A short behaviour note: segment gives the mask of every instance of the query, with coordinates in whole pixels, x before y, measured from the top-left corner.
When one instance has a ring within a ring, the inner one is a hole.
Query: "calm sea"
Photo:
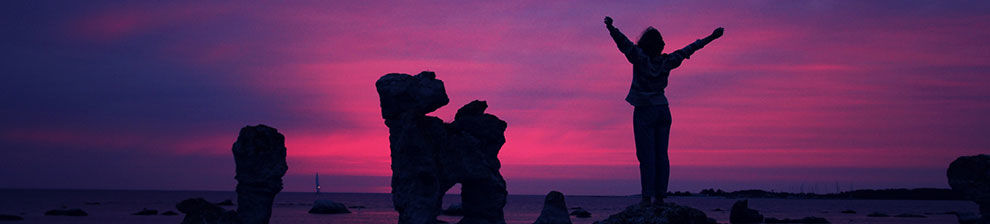
[[[201,197],[217,202],[227,199],[236,200],[236,194],[232,192],[204,191],[140,191],[118,190],[0,190],[0,214],[11,214],[23,216],[25,220],[19,223],[179,223],[183,216],[136,216],[130,214],[145,208],[162,211],[175,210],[174,204],[191,197]],[[950,211],[977,212],[975,203],[964,201],[871,200],[774,199],[750,199],[750,207],[759,210],[764,216],[782,218],[798,218],[808,216],[824,217],[833,223],[957,223],[955,216],[943,214]],[[318,196],[312,193],[283,192],[278,195],[273,211],[272,223],[354,223],[358,224],[379,223],[396,223],[397,214],[391,207],[390,194],[344,193],[324,193]],[[638,200],[634,197],[598,196],[567,196],[566,200],[568,207],[582,207],[591,212],[593,216],[585,219],[572,217],[572,221],[577,224],[584,224],[603,219]],[[505,210],[507,222],[513,224],[532,223],[538,216],[543,204],[543,195],[510,195]],[[728,210],[736,199],[688,197],[681,197],[668,200],[676,203],[697,208],[721,222],[728,223],[729,212],[714,209]],[[353,208],[351,214],[315,215],[306,213],[316,198],[333,200],[351,206],[361,206],[365,208]],[[43,216],[45,211],[64,207],[81,208],[90,214],[85,217],[65,217]],[[873,218],[865,215],[872,212],[880,212],[892,215],[906,213],[923,215],[927,218]],[[444,201],[445,206],[459,202],[459,195],[448,195]],[[440,216],[441,220],[456,223],[459,217]],[[839,212],[848,209],[855,210],[857,214],[845,214]]]

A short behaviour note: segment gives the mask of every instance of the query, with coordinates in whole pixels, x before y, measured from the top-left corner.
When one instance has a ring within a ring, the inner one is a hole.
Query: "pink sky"
[[[263,122],[285,133],[290,170],[286,179],[286,191],[309,191],[313,173],[319,172],[330,191],[385,192],[390,171],[387,132],[380,115],[374,81],[383,74],[435,71],[444,82],[452,103],[432,114],[449,121],[457,108],[475,99],[488,100],[489,112],[508,122],[507,141],[499,155],[511,194],[541,194],[553,189],[578,194],[633,194],[639,191],[631,123],[632,107],[623,101],[631,79],[631,68],[613,44],[600,20],[608,14],[629,37],[636,39],[646,26],[659,27],[670,52],[708,34],[716,27],[726,27],[725,36],[696,53],[671,75],[667,92],[674,118],[670,146],[672,190],[696,190],[713,187],[734,190],[753,188],[798,191],[798,185],[852,188],[947,187],[943,171],[955,157],[990,152],[990,73],[990,53],[987,4],[982,2],[880,2],[776,1],[603,3],[599,2],[511,2],[489,3],[437,2],[324,2],[269,4],[205,3],[194,1],[174,3],[95,3],[82,6],[56,6],[40,3],[13,6],[23,12],[11,16],[17,34],[8,41],[13,74],[2,102],[11,108],[0,132],[0,143],[19,147],[0,151],[9,158],[25,158],[0,167],[0,177],[15,180],[0,187],[50,188],[53,183],[69,188],[233,189],[233,165],[229,150],[239,127]]]

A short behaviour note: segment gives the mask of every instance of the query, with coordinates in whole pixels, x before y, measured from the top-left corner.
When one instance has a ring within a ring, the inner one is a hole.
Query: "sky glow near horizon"
[[[457,108],[475,99],[488,100],[489,112],[508,122],[507,141],[499,155],[511,194],[542,194],[555,189],[570,194],[626,195],[639,192],[637,163],[632,140],[632,107],[623,101],[631,79],[631,67],[618,51],[601,22],[604,15],[613,16],[616,26],[634,40],[647,25],[659,28],[670,52],[725,26],[725,36],[703,48],[672,73],[667,93],[674,118],[670,146],[672,191],[695,191],[705,188],[832,192],[837,188],[947,187],[944,170],[955,157],[990,152],[990,28],[990,3],[983,1],[856,1],[604,2],[529,2],[467,3],[458,1],[402,2],[205,3],[196,1],[157,3],[131,2],[30,2],[1,2],[3,74],[0,90],[1,149],[0,188],[55,188],[233,190],[233,162],[230,149],[240,127],[261,123],[273,126],[286,136],[290,169],[285,179],[286,191],[311,191],[314,172],[320,172],[324,192],[387,192],[390,172],[387,130],[380,115],[374,82],[385,73],[432,71],[444,82],[452,103],[431,114],[450,121]]]

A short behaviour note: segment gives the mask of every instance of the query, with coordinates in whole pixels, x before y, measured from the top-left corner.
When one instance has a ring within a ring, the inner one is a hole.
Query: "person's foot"
[[[651,204],[650,197],[646,196],[644,196],[641,201],[640,201],[638,205],[644,207],[649,206]]]

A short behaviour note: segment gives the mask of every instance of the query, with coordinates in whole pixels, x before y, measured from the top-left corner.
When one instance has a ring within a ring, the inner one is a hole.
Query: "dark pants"
[[[667,150],[672,119],[668,105],[653,105],[649,106],[635,106],[633,118],[636,152],[640,165],[642,192],[643,196],[662,196],[667,191],[669,176],[669,162]]]

